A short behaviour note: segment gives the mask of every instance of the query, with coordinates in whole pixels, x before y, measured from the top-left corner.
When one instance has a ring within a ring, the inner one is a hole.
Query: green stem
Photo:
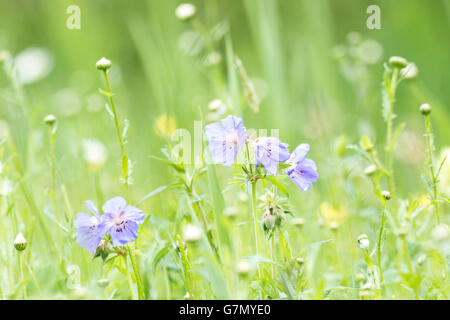
[[[407,242],[404,236],[401,237],[403,249],[404,253],[408,268],[410,274],[413,274],[413,270],[411,262],[408,248],[407,243]]]
[[[275,245],[275,234],[273,231],[271,241],[271,251],[272,269],[272,277],[274,281],[275,279],[275,271],[276,273],[275,267],[275,263],[274,265],[275,259],[274,251]]]
[[[386,157],[387,169],[388,175],[387,176],[389,188],[395,212],[397,215],[398,208],[397,199],[395,195],[395,191],[394,174],[392,153],[393,153],[392,129],[393,123],[393,111],[395,100],[395,94],[399,69],[395,68],[392,75],[391,84],[390,88],[386,88],[388,91],[389,106],[388,110],[387,119]]]
[[[381,264],[381,245],[382,235],[384,226],[385,214],[386,206],[386,202],[385,200],[384,205],[382,212],[382,216],[381,221],[379,234],[377,246],[377,252],[378,266],[380,274],[380,281],[382,284],[383,280],[383,276]]]
[[[134,255],[132,250],[128,244],[126,247],[129,255],[136,281],[138,289],[138,294],[139,300],[141,300],[145,299],[144,291],[140,274],[139,270],[135,262]]]
[[[27,293],[26,289],[25,280],[23,269],[23,256],[22,252],[19,252],[18,255],[19,262],[19,266],[21,277],[22,284],[23,286],[23,298],[26,299],[27,299]]]
[[[124,261],[127,274],[128,283],[132,297],[133,300],[137,300],[136,293],[135,295],[134,288],[131,275],[126,257],[124,257]]]
[[[123,138],[121,132],[118,118],[113,98],[113,95],[108,75],[106,70],[103,70],[105,80],[107,88],[109,95],[108,97],[110,102],[111,110],[113,114],[114,121],[118,137],[120,145],[121,152],[122,158],[122,177],[125,185],[126,191],[126,197],[128,201],[128,158],[125,153]]]
[[[256,201],[256,182],[251,182],[252,188],[252,205],[253,221],[254,225],[255,237],[256,253],[258,257],[258,260],[260,257],[260,241],[259,228],[257,216]],[[260,261],[258,261],[258,276],[261,281],[261,265]]]
[[[433,194],[431,195],[432,197],[432,202],[435,208],[437,222],[438,226],[440,224],[439,209],[439,205],[437,201],[438,194],[437,189],[437,177],[435,176],[432,158],[432,139],[431,126],[430,117],[429,115],[425,115],[426,139],[428,155],[427,164],[430,170],[430,174],[432,183]]]

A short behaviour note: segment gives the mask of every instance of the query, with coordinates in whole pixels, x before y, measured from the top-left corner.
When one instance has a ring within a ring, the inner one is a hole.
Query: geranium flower
[[[91,254],[95,254],[96,249],[98,246],[104,234],[99,233],[98,227],[101,222],[102,218],[99,211],[91,201],[89,199],[85,202],[87,207],[95,216],[85,213],[78,213],[76,218],[74,221],[74,225],[77,229],[76,234],[76,239],[78,244],[83,248],[87,248]]]
[[[221,120],[221,124],[217,122],[209,124],[205,127],[205,133],[208,141],[212,159],[216,163],[221,163],[225,166],[232,166],[239,150],[244,147],[247,137],[246,131],[242,119],[231,115],[226,118]]]
[[[288,144],[281,142],[278,138],[272,137],[260,137],[255,140],[255,154],[256,166],[258,166],[260,162],[270,175],[276,175],[279,167],[279,162],[283,162],[289,159],[290,153],[289,155]]]
[[[102,209],[104,213],[101,223],[98,227],[100,234],[104,234],[108,233],[110,234],[113,246],[122,246],[129,242],[131,242],[138,237],[138,233],[139,225],[142,224],[145,218],[145,214],[138,208],[128,205],[127,204],[125,199],[121,197],[114,197],[106,202],[103,206]]]
[[[310,145],[303,143],[297,146],[295,150],[291,155],[287,162],[290,166],[284,170],[285,172],[292,181],[303,191],[305,191],[312,188],[312,183],[317,181],[318,179],[317,167],[314,161],[310,159],[305,159],[306,154],[310,149]]]

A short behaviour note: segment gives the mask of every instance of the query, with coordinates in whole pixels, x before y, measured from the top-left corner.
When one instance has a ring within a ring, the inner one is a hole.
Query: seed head
[[[51,126],[56,122],[56,117],[52,114],[50,114],[44,117],[44,123],[45,123]]]
[[[103,57],[98,61],[97,61],[96,65],[97,69],[102,70],[108,70],[111,66],[111,61],[109,60],[104,57]]]
[[[369,247],[370,243],[370,242],[367,235],[365,234],[361,234],[358,238],[358,243],[360,248],[363,249],[367,249]]]
[[[420,111],[423,115],[427,115],[431,113],[431,106],[427,103],[425,103],[420,106]]]
[[[391,195],[389,191],[385,190],[384,189],[381,193],[381,194],[385,200],[389,200],[391,199]]]
[[[405,68],[408,64],[408,62],[405,58],[398,56],[392,56],[389,60],[390,65],[396,68],[401,69]]]
[[[181,20],[184,21],[186,21],[192,18],[196,13],[196,8],[193,4],[187,3],[182,3],[176,8],[175,13],[176,17]]]
[[[16,237],[14,242],[14,246],[17,251],[21,251],[25,250],[27,246],[27,242],[22,233],[19,233]]]

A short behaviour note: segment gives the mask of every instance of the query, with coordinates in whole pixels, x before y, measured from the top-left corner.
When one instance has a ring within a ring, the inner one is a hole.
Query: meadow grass
[[[450,292],[448,273],[450,246],[449,214],[450,166],[449,153],[448,30],[448,4],[413,1],[382,2],[383,29],[369,32],[362,23],[367,3],[295,0],[193,1],[196,10],[175,13],[179,1],[143,1],[132,5],[117,1],[108,9],[100,2],[81,5],[81,30],[68,30],[65,25],[67,1],[54,2],[43,0],[29,5],[7,2],[0,4],[1,30],[0,55],[0,299],[448,299]],[[92,200],[97,209],[118,195],[145,214],[136,239],[116,246],[111,228],[93,254],[79,245],[76,221],[78,212],[89,212],[84,200]],[[287,177],[292,164],[281,161],[276,175],[270,175],[266,166],[254,164],[256,139],[273,134],[288,144],[290,153],[302,142],[312,147],[307,156],[315,161],[320,179],[304,192]],[[205,138],[205,126],[217,123],[231,115],[243,120],[248,135],[233,166],[212,163],[211,140]],[[25,20],[12,19],[17,10]],[[392,12],[402,12],[403,23]],[[32,64],[22,62],[27,53]],[[414,25],[419,19],[423,28]]]

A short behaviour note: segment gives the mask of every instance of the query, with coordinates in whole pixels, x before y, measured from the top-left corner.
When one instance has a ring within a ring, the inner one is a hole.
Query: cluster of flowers
[[[280,162],[284,162],[289,165],[283,172],[303,191],[305,191],[312,188],[312,183],[318,180],[317,166],[314,161],[305,157],[310,148],[309,144],[303,143],[295,148],[294,152],[290,154],[287,144],[274,137],[258,137],[254,141],[250,141],[247,137],[246,129],[241,118],[230,115],[219,122],[208,124],[205,128],[205,132],[209,145],[211,156],[215,163],[221,163],[225,166],[229,166],[233,165],[239,150],[244,148],[249,145],[254,154],[254,160],[257,167],[261,163],[269,175],[276,175],[278,171]]]
[[[131,242],[137,238],[138,234],[139,225],[143,223],[146,215],[139,209],[133,206],[127,205],[126,200],[121,197],[115,197],[105,202],[102,208],[103,216],[100,212],[90,200],[86,201],[86,206],[95,216],[85,213],[79,213],[74,221],[74,225],[77,230],[76,234],[77,242],[80,246],[88,249],[90,253],[94,255],[97,248],[105,235],[109,233],[113,246],[116,247],[122,246],[129,242]]]

